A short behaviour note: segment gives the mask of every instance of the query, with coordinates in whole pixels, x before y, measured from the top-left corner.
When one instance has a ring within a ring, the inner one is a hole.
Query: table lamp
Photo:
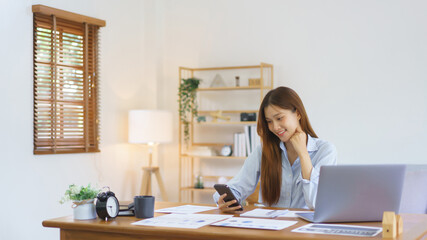
[[[143,175],[141,187],[141,195],[151,195],[151,175],[154,173],[158,182],[163,201],[168,201],[167,196],[161,176],[160,177],[159,167],[155,166],[152,166],[152,162],[153,148],[157,148],[159,143],[166,143],[172,141],[172,113],[162,110],[129,110],[129,137],[128,139],[129,143],[145,144],[148,146],[149,154],[149,160],[148,167],[143,167]]]

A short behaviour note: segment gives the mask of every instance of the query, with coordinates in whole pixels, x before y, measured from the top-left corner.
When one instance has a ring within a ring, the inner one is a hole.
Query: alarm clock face
[[[222,156],[231,156],[232,152],[232,149],[231,145],[226,145],[222,147],[221,152],[220,152]]]
[[[119,212],[119,203],[116,197],[109,197],[107,200],[106,204],[107,212],[109,216],[109,217],[113,218],[117,216]]]

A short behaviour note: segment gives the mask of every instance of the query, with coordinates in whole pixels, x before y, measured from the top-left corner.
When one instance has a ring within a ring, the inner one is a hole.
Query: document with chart
[[[269,218],[275,218],[281,215],[285,215],[285,214],[290,211],[286,210],[281,210],[263,209],[258,208],[241,214],[239,215],[242,217],[250,217]]]
[[[217,209],[217,207],[201,206],[193,205],[184,205],[180,206],[174,207],[159,209],[154,212],[167,213],[178,213],[187,214],[201,212],[210,210]]]
[[[186,228],[195,229],[222,220],[233,217],[230,215],[208,214],[168,214],[157,217],[145,219],[137,222],[132,223],[133,225],[150,226],[166,227],[181,228]]]
[[[269,230],[280,230],[288,227],[293,225],[297,223],[297,221],[277,220],[266,219],[252,218],[237,217],[233,217],[222,221],[211,224],[211,226],[231,227],[244,228],[262,229]]]
[[[292,230],[292,232],[307,233],[325,234],[336,235],[357,236],[366,237],[371,237],[375,236],[379,233],[382,232],[382,228],[378,227],[371,227],[351,225],[326,224],[308,224],[301,227]]]

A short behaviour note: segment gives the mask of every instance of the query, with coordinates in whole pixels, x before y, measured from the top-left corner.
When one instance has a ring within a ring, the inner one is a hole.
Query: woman
[[[256,148],[246,160],[242,168],[236,176],[227,183],[239,202],[245,199],[254,191],[260,179],[260,202],[267,206],[289,208],[305,208],[314,209],[318,183],[320,166],[325,165],[337,165],[337,155],[335,147],[329,142],[319,139],[312,128],[302,102],[296,92],[286,87],[279,87],[268,92],[261,103],[257,127],[257,131],[261,139],[262,144]],[[220,196],[216,192],[213,197],[222,212],[234,212],[241,207],[228,207],[236,201],[223,202],[226,194]]]

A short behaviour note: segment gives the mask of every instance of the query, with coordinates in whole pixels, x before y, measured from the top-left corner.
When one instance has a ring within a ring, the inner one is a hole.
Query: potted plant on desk
[[[79,220],[96,219],[96,212],[94,203],[94,199],[100,191],[99,189],[93,188],[90,184],[86,187],[82,186],[77,186],[73,183],[65,192],[64,196],[60,202],[61,204],[67,201],[74,201],[72,206],[74,219]]]

